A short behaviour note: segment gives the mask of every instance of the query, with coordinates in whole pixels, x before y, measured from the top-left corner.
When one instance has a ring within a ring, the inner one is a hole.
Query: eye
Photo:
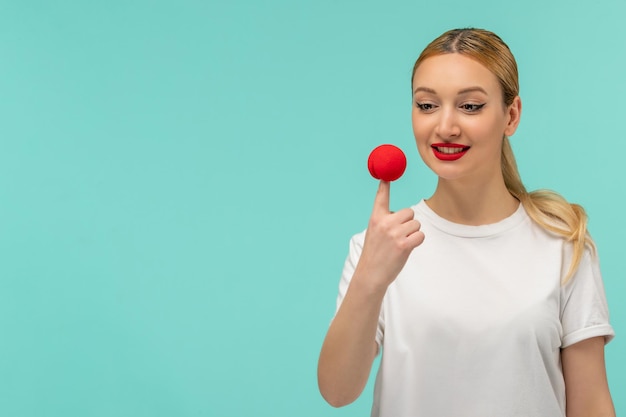
[[[484,103],[482,104],[477,104],[467,103],[461,105],[460,108],[465,111],[469,113],[473,113],[477,112],[482,109],[485,105]]]
[[[430,103],[424,103],[416,102],[416,106],[423,112],[429,112],[433,110],[434,110],[435,107],[436,106]]]

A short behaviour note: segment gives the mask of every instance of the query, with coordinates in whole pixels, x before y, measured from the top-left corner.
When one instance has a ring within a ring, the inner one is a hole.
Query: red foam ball
[[[376,147],[370,154],[368,160],[368,168],[371,175],[376,179],[387,181],[394,181],[401,177],[405,171],[407,162],[406,157],[401,149],[391,144],[386,144]]]

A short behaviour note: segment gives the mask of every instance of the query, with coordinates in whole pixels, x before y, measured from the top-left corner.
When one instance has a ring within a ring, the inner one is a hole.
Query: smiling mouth
[[[459,144],[441,143],[437,143],[431,145],[434,154],[438,159],[446,161],[452,161],[460,159],[471,147]]]

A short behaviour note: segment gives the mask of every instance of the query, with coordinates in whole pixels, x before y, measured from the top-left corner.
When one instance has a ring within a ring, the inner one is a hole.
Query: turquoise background
[[[1,1],[0,7],[0,416],[35,416],[367,416],[371,401],[371,384],[356,403],[336,411],[319,396],[316,380],[317,355],[335,307],[337,287],[350,236],[366,227],[377,183],[367,174],[366,159],[373,146],[391,141],[408,152],[408,172],[392,186],[392,209],[407,206],[430,194],[436,181],[415,152],[410,122],[410,71],[416,56],[429,41],[450,27],[483,26],[503,36],[519,61],[524,109],[521,126],[512,140],[527,188],[552,188],[588,208],[591,230],[599,248],[616,338],[607,348],[607,368],[618,415],[626,413],[626,315],[623,259],[624,128],[626,3],[622,1],[571,2],[567,1],[303,1],[39,1]]]

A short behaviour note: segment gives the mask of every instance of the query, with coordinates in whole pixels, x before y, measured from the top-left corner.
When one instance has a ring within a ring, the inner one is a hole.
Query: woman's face
[[[455,53],[435,56],[425,59],[416,70],[413,80],[413,97],[412,124],[418,150],[425,163],[442,179],[451,180],[473,178],[483,182],[493,175],[501,175],[500,159],[503,135],[509,136],[514,133],[518,124],[521,111],[521,102],[518,96],[508,108],[503,105],[502,90],[495,75],[481,64],[470,58]]]

